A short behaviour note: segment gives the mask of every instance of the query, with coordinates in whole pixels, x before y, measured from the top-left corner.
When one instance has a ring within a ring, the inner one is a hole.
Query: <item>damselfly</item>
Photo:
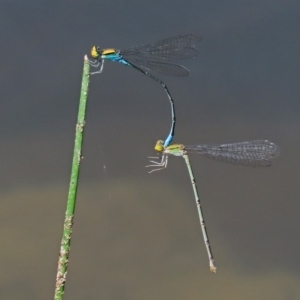
[[[150,171],[150,173],[156,171],[166,168],[168,161],[168,155],[181,156],[191,153],[199,154],[206,157],[216,160],[229,163],[253,167],[268,167],[272,166],[270,159],[280,155],[279,147],[275,144],[267,140],[256,140],[229,144],[213,145],[199,145],[187,146],[180,144],[175,144],[165,147],[163,142],[161,139],[156,143],[155,150],[162,155],[159,162],[155,161],[150,161],[154,164],[146,167],[159,167]]]
[[[188,59],[193,58],[199,55],[199,52],[196,48],[196,42],[202,40],[199,36],[192,34],[188,34],[184,35],[180,35],[158,41],[158,42],[151,44],[147,44],[123,50],[119,50],[114,48],[101,49],[97,46],[92,46],[91,55],[94,60],[89,61],[90,65],[94,67],[99,67],[99,70],[90,74],[96,74],[102,72],[105,60],[115,61],[131,67],[141,72],[162,85],[167,95],[170,102],[172,120],[170,133],[164,143],[165,148],[169,145],[173,139],[175,131],[176,117],[174,103],[173,99],[164,81],[152,75],[147,71],[153,71],[172,76],[184,77],[189,75],[189,70],[180,65],[171,63],[169,61]]]
[[[151,165],[145,166],[154,168],[149,173],[166,168],[168,163],[168,156],[170,155],[183,157],[187,166],[197,206],[202,232],[208,255],[210,269],[212,272],[216,272],[216,268],[207,233],[202,210],[195,179],[193,173],[191,164],[189,160],[188,153],[196,153],[212,159],[224,162],[254,167],[269,167],[273,165],[269,160],[279,155],[280,151],[277,145],[267,140],[259,140],[228,144],[223,144],[215,146],[205,145],[186,146],[181,144],[174,144],[164,148],[164,142],[160,140],[155,144],[155,149],[160,155],[161,153],[160,161],[151,160]]]

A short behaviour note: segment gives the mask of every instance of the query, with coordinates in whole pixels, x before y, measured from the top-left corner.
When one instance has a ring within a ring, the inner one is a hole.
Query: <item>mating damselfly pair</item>
[[[198,35],[190,34],[186,35],[180,35],[159,41],[155,43],[139,46],[124,50],[118,50],[114,48],[101,49],[97,46],[93,47],[91,53],[93,60],[89,61],[90,65],[100,69],[90,74],[96,74],[102,72],[105,60],[115,61],[134,68],[162,85],[167,95],[171,105],[171,112],[172,118],[171,129],[169,134],[165,141],[159,140],[154,149],[161,155],[153,159],[147,167],[153,168],[149,173],[167,168],[169,154],[170,155],[183,157],[186,163],[191,181],[197,206],[203,236],[209,259],[209,264],[211,272],[217,272],[206,229],[202,210],[196,184],[188,154],[195,153],[219,161],[235,164],[254,167],[269,167],[273,164],[269,160],[279,155],[279,147],[275,144],[267,140],[256,140],[237,143],[216,145],[201,145],[187,146],[180,144],[171,144],[174,136],[176,120],[174,101],[164,81],[150,74],[149,71],[153,71],[173,76],[189,76],[189,71],[184,67],[170,62],[170,61],[194,58],[200,54],[195,44],[202,39]]]

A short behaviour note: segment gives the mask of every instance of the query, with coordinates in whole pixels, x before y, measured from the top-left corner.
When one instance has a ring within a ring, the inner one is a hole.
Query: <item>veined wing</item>
[[[133,64],[147,70],[165,74],[171,76],[182,77],[189,76],[189,70],[186,68],[180,65],[163,62],[155,61],[147,61],[135,59],[128,61]]]
[[[125,58],[129,56],[133,56],[140,57],[144,59],[148,58],[154,60],[152,59],[164,60],[162,61],[188,59],[193,58],[199,55],[199,52],[196,48],[196,42],[201,41],[201,37],[194,34],[188,34],[184,35],[180,35],[158,41],[158,42],[151,44],[147,44],[127,49],[121,51],[121,55]]]
[[[185,149],[188,153],[196,153],[212,159],[229,163],[242,165],[254,167],[267,167],[272,166],[272,163],[268,160],[279,155],[280,151],[277,145],[267,140],[256,140],[254,141],[249,141],[237,143],[227,144],[223,144],[216,146],[204,145],[186,146]]]

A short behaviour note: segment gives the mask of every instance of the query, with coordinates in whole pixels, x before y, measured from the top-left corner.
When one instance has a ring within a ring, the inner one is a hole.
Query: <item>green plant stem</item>
[[[76,127],[76,131],[74,149],[72,166],[70,183],[68,197],[67,207],[66,211],[62,238],[59,256],[54,299],[57,300],[62,300],[64,297],[64,293],[69,259],[71,239],[75,210],[79,176],[81,157],[82,159],[82,148],[84,132],[86,110],[88,95],[89,78],[90,66],[85,55],[81,90],[78,117]]]

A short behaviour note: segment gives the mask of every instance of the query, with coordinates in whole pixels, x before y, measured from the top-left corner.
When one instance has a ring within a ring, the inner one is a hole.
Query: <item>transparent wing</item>
[[[189,76],[189,70],[183,66],[174,64],[156,61],[147,61],[135,59],[131,59],[130,62],[131,63],[144,69],[151,71],[151,70],[171,76],[183,77],[188,76]]]
[[[171,60],[177,60],[188,59],[193,58],[199,55],[199,52],[196,48],[196,42],[201,41],[201,37],[194,34],[187,34],[185,35],[180,35],[158,41],[158,42],[151,44],[147,44],[127,49],[121,51],[121,55],[126,59],[130,56],[135,56],[144,59],[150,58],[151,59],[166,61]]]
[[[254,141],[249,141],[237,143],[217,145],[218,146],[203,145],[185,146],[185,150],[189,153],[194,153],[199,154],[212,159],[224,162],[254,167],[267,167],[272,166],[272,163],[268,160],[279,155],[280,151],[277,145],[267,140],[256,140]]]

